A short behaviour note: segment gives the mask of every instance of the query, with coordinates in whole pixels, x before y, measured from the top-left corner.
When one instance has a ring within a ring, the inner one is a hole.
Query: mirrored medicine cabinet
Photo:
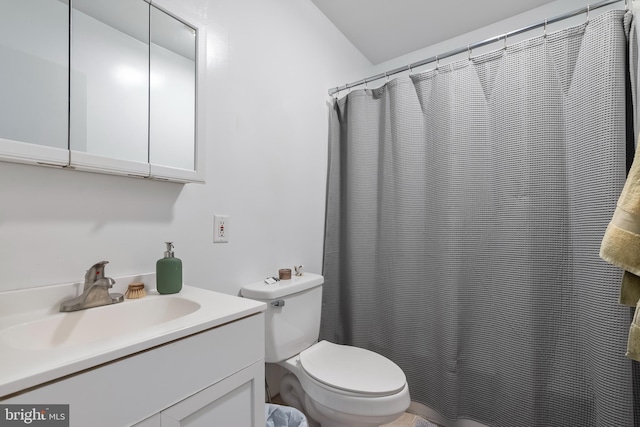
[[[204,97],[198,96],[204,80],[205,60],[205,29],[168,0],[112,0],[107,2],[99,0],[0,0],[0,94],[0,161],[67,167],[82,170],[182,182],[203,181],[203,126],[198,126],[204,113]]]

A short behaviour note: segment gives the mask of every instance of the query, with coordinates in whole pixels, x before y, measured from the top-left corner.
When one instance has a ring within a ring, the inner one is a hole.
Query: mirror
[[[74,163],[73,151],[111,159],[148,163],[149,27],[149,4],[141,0],[113,0],[109,1],[83,0],[73,0],[72,6],[71,69],[70,79],[71,87],[70,147],[72,151],[72,163]],[[86,158],[79,157],[81,163]]]
[[[41,157],[29,147],[22,147],[37,160],[65,166],[68,162],[68,61],[68,39],[69,23],[68,2],[56,0],[0,0],[0,56],[2,64],[0,68],[0,148],[0,154],[7,155],[14,148],[19,148],[26,143],[49,148]],[[16,150],[13,155],[20,157],[25,155]]]
[[[195,159],[196,68],[196,29],[175,18],[152,4],[150,12],[150,105],[150,135],[149,160],[151,164],[189,170],[196,170]]]
[[[205,26],[195,23],[187,10],[178,10],[180,3],[167,0],[131,0],[0,0],[0,160],[61,166],[94,171],[183,182],[203,181],[203,146],[196,141],[204,141],[204,130],[195,117],[204,117],[204,97],[196,97],[196,87],[202,91],[205,71]]]

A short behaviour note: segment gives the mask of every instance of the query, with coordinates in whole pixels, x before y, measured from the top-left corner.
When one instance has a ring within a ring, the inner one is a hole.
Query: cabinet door
[[[66,166],[69,162],[67,125],[68,121],[69,23],[69,2],[50,0],[32,0],[27,2],[19,0],[0,0],[0,159],[12,162]]]
[[[73,0],[72,5],[71,60],[70,89],[71,98],[70,119],[70,133],[71,165],[78,169],[139,176],[149,176],[148,153],[149,36],[149,4],[141,0],[122,0],[103,2],[92,0]]]
[[[166,427],[261,427],[265,426],[264,411],[264,362],[258,362],[201,391],[161,412],[161,426]]]
[[[205,89],[204,85],[206,69],[206,26],[201,24],[188,10],[181,10],[178,5],[165,0],[154,0],[151,5],[150,16],[150,51],[149,66],[151,82],[149,94],[149,158],[151,178],[179,182],[203,182],[204,178],[205,112]]]

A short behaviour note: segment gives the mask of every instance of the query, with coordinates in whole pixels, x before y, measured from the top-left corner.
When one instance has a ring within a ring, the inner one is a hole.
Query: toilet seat
[[[346,392],[353,395],[376,397],[396,395],[406,387],[406,378],[403,371],[392,361],[374,352],[361,348],[336,344],[325,341],[321,341],[300,353],[299,358],[300,366],[307,375],[313,379],[328,387]]]
[[[377,420],[365,425],[376,426],[390,422],[402,414],[410,406],[410,395],[405,375],[397,365],[384,357],[370,351],[354,347],[333,344],[325,341],[321,341],[290,358],[279,363],[288,373],[283,376],[280,391],[282,396],[294,394],[296,399],[303,399],[307,411],[312,406],[330,420],[347,417],[349,421],[343,421],[340,425],[360,425],[364,419],[370,420],[372,416]],[[300,391],[294,392],[295,387],[288,387],[293,383],[297,383]]]

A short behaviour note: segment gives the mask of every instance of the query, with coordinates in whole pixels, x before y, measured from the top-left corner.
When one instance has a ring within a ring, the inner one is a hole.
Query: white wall
[[[208,26],[206,153],[206,184],[176,184],[0,162],[0,291],[82,280],[86,269],[99,260],[108,260],[107,275],[116,276],[152,271],[164,250],[164,240],[174,240],[176,253],[183,261],[185,283],[236,295],[241,285],[277,274],[277,269],[303,263],[308,271],[320,272],[322,259],[327,145],[327,89],[341,82],[353,81],[371,73],[371,65],[308,0],[183,0],[180,4],[195,13]],[[230,243],[212,244],[213,213],[229,214]]]

